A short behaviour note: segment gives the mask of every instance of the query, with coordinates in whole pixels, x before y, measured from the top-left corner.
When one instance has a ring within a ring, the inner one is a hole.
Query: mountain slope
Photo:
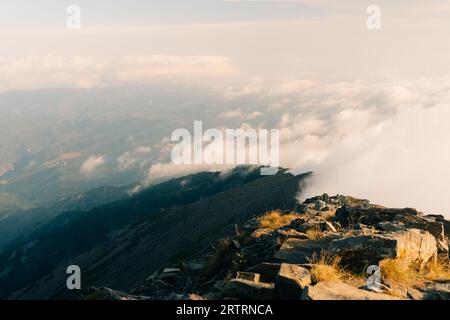
[[[73,264],[75,257],[101,246],[106,246],[117,237],[121,230],[137,219],[147,216],[147,219],[160,217],[162,210],[170,212],[176,208],[203,201],[213,196],[263,178],[259,174],[258,168],[237,168],[227,175],[223,175],[219,172],[201,173],[173,180],[148,188],[131,198],[105,205],[86,211],[74,211],[61,214],[25,238],[13,244],[0,255],[0,269],[4,270],[0,275],[0,296],[8,296],[11,292],[24,288],[21,292],[14,296],[22,297],[45,298],[55,294],[47,284],[50,272],[61,265]],[[45,294],[34,295],[32,289],[37,286],[35,282],[43,278],[47,279],[45,283]],[[135,223],[136,229],[140,225]]]

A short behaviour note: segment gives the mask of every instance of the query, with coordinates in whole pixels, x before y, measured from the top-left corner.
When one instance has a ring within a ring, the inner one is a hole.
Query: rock
[[[397,241],[396,256],[398,258],[402,258],[412,262],[417,262],[423,266],[432,258],[436,259],[437,255],[437,251],[436,240],[429,232],[421,230],[413,229],[407,229],[407,230],[396,232],[391,235]]]
[[[418,262],[423,265],[432,258],[436,257],[437,253],[436,241],[432,235],[425,231],[414,229],[406,229],[408,230],[382,235],[365,235],[348,237],[331,241],[329,247],[329,251],[342,258],[342,264],[353,270],[359,272],[363,271],[363,268],[370,265],[378,265],[378,261],[388,258],[404,258],[412,262]]]
[[[182,271],[178,268],[165,268],[159,276],[158,278],[162,280],[176,279],[177,278],[183,277],[183,275]]]
[[[279,298],[283,299],[292,300],[296,300],[300,299],[301,293],[306,286],[311,284],[311,278],[310,274],[308,270],[298,265],[282,263],[275,283],[275,288]]]
[[[388,231],[396,231],[408,228],[412,228],[427,231],[433,235],[438,240],[445,240],[444,223],[441,221],[437,221],[435,216],[424,216],[414,209],[407,208],[405,209],[391,209],[372,205],[368,206],[358,206],[354,207],[348,206],[344,206],[336,211],[335,220],[339,222],[346,227],[350,227],[360,223],[371,226],[375,226],[381,230]]]
[[[347,206],[347,205],[340,208],[336,211],[335,220],[345,227],[350,227],[355,224],[360,223],[367,225],[372,225],[374,226],[381,222],[389,221],[393,221],[395,217],[401,215],[402,217],[410,215],[411,216],[417,216],[421,214],[414,209],[407,208],[405,209],[391,209],[373,205],[354,206]]]
[[[260,281],[260,275],[259,273],[245,272],[239,271],[238,273],[237,271],[236,279],[239,279],[252,281],[256,283],[259,283]]]
[[[358,236],[352,236],[331,241],[328,250],[333,254],[342,258],[342,264],[346,266],[350,269],[356,272],[362,272],[364,268],[370,265],[378,265],[378,262],[386,258],[391,258],[396,256],[396,251],[397,243],[395,239],[382,235],[362,235]]]
[[[326,231],[337,232],[335,226],[331,223],[319,217],[317,217],[309,221],[304,223],[297,226],[296,230],[302,233],[306,233],[309,230],[313,229],[322,231]]]
[[[306,204],[297,204],[296,209],[295,207],[295,211],[299,213],[299,214],[303,214],[307,212],[308,210],[308,205]]]
[[[449,244],[447,241],[439,240],[438,240],[436,241],[437,245],[438,253],[444,253],[448,254],[449,252]]]
[[[326,203],[325,202],[321,200],[317,200],[315,203],[315,210],[320,211],[326,207]]]
[[[335,226],[330,222],[329,221],[325,221],[326,228],[332,232],[337,232],[337,230]]]
[[[327,248],[331,240],[330,239],[316,240],[303,240],[292,238],[290,238],[285,241],[281,247],[275,255],[274,258],[282,262],[294,264],[298,264],[309,263],[311,258],[315,255],[320,255],[321,251]]]
[[[274,284],[272,283],[263,283],[261,282],[257,283],[252,281],[240,279],[232,279],[226,284],[224,295],[226,297],[249,300],[269,300],[273,299],[275,295]]]
[[[407,295],[410,299],[415,300],[423,300],[425,296],[425,295],[422,291],[412,288],[408,288],[407,291]]]
[[[247,272],[252,272],[261,274],[260,275],[260,281],[269,282],[275,282],[277,276],[281,266],[279,263],[270,263],[264,262],[251,267],[246,269]]]
[[[304,233],[300,232],[296,230],[291,229],[285,230],[281,229],[276,231],[279,235],[285,238],[289,238],[304,239],[308,239],[308,236]]]
[[[424,290],[424,295],[423,299],[426,300],[450,300],[450,280],[446,280],[448,281],[427,283],[422,290],[423,292]]]
[[[133,295],[120,291],[104,287],[96,288],[98,287],[91,287],[83,292],[83,299],[88,300],[148,300],[149,297]]]
[[[334,281],[332,282],[320,282],[314,286],[308,286],[303,290],[301,299],[304,300],[399,300],[398,298],[385,294],[372,292],[359,289],[339,281]]]

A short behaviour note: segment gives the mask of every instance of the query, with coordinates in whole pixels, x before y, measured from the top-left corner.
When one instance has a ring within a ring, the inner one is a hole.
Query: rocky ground
[[[450,233],[450,222],[438,215],[425,215],[413,209],[393,209],[371,204],[367,201],[339,195],[331,197],[325,194],[307,200],[296,208],[295,212],[270,212],[261,217],[255,217],[244,225],[235,226],[234,236],[219,241],[194,257],[175,262],[152,274],[142,283],[130,292],[126,293],[107,288],[89,288],[83,292],[82,299],[256,299],[352,300],[439,299],[450,299],[449,243]],[[372,274],[372,285],[368,284],[368,279]]]

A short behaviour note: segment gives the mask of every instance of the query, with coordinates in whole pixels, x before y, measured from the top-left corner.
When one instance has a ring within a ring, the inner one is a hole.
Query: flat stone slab
[[[398,300],[400,299],[386,294],[372,292],[360,289],[349,285],[339,281],[334,281],[332,282],[320,282],[314,286],[308,286],[303,290],[301,299],[304,300]]]
[[[309,263],[311,258],[315,255],[319,256],[322,250],[326,250],[330,241],[331,240],[312,240],[304,239],[288,238],[283,244],[279,250],[275,255],[274,258],[280,261],[285,263],[296,264],[300,264]]]

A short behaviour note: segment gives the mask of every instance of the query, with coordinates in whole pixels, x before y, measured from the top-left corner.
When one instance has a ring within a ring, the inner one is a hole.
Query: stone
[[[439,281],[428,283],[423,287],[425,288],[421,288],[424,293],[424,295],[423,299],[426,300],[450,300],[450,280],[446,280],[448,281],[437,282]]]
[[[275,289],[279,298],[286,300],[296,300],[300,299],[302,290],[307,286],[311,284],[311,277],[309,271],[301,266],[292,264],[282,263],[277,277],[275,283]]]
[[[379,261],[388,258],[392,258],[396,256],[396,251],[397,243],[395,239],[382,235],[362,235],[358,236],[352,236],[331,241],[328,250],[333,254],[342,258],[342,264],[346,266],[350,269],[356,272],[363,272],[365,267],[371,265],[378,265]]]
[[[304,239],[308,239],[308,237],[306,234],[293,229],[284,230],[280,229],[281,230],[277,230],[276,232],[283,237],[288,238]]]
[[[308,210],[308,205],[306,204],[297,204],[295,209],[299,214],[303,214],[307,212]]]
[[[240,279],[252,281],[256,283],[259,283],[260,281],[260,274],[258,273],[249,272],[245,272],[239,271],[238,273],[237,271],[236,279]]]
[[[288,238],[283,244],[274,256],[275,259],[285,263],[298,264],[302,264],[310,262],[314,255],[320,255],[321,251],[327,248],[331,240],[330,239],[314,240],[304,240],[292,238]]]
[[[398,298],[385,294],[372,292],[356,288],[352,286],[339,281],[335,281],[331,282],[320,282],[314,286],[308,286],[303,290],[301,298],[303,300],[399,300]]]
[[[375,225],[378,223],[388,221],[393,221],[396,216],[400,215],[404,216],[406,215],[417,216],[420,214],[414,209],[409,208],[401,209],[391,209],[373,205],[355,206],[347,206],[347,205],[337,209],[335,217],[335,221],[340,222],[342,226],[346,227],[350,227],[355,224],[360,223],[367,225]]]
[[[150,298],[143,296],[133,295],[120,291],[104,287],[96,288],[98,287],[90,287],[84,291],[82,297],[86,300],[106,300],[110,301],[115,300],[147,300]]]
[[[260,280],[266,282],[275,282],[277,276],[281,266],[279,263],[272,263],[264,262],[248,268],[247,267],[246,272],[260,273]]]
[[[388,258],[403,258],[413,262],[417,262],[423,265],[431,259],[436,257],[437,253],[436,241],[432,235],[425,231],[414,229],[407,229],[407,230],[381,235],[368,235],[352,236],[331,241],[329,248],[330,252],[342,258],[342,264],[357,272],[363,271],[364,267],[371,265],[378,265],[378,261]]]
[[[435,238],[428,232],[426,231],[415,229],[407,229],[407,230],[396,232],[391,235],[397,242],[396,254],[396,258],[402,258],[412,262],[416,262],[424,266],[431,258],[436,259],[437,255],[437,247]]]
[[[230,297],[239,299],[250,300],[269,300],[273,299],[275,295],[274,284],[272,283],[265,283],[261,282],[257,283],[252,281],[240,279],[231,279],[227,284],[225,288],[224,297]]]
[[[326,203],[325,202],[321,200],[317,200],[315,203],[315,210],[320,211],[326,207]]]

